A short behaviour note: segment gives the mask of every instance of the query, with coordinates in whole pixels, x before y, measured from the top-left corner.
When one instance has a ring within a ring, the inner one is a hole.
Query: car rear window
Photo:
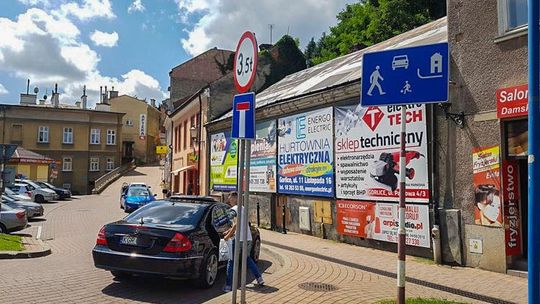
[[[165,201],[159,201],[147,205],[135,211],[124,219],[127,222],[136,224],[141,223],[141,218],[143,223],[179,225],[197,225],[201,218],[207,205],[192,203],[173,203]]]

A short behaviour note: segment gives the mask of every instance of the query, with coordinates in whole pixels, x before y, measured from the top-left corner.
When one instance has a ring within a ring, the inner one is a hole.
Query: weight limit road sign
[[[255,139],[255,94],[252,92],[249,93],[234,95],[233,106],[232,135],[233,138],[244,139]]]

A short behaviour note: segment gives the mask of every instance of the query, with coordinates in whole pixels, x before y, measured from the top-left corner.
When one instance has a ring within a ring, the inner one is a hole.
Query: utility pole
[[[269,24],[270,34],[270,43],[272,46],[273,42],[273,30],[274,24]]]
[[[529,95],[528,102],[529,107],[528,120],[528,229],[528,302],[532,304],[540,304],[540,258],[539,254],[540,250],[540,232],[538,215],[540,211],[540,187],[537,186],[540,181],[540,167],[536,157],[540,157],[540,79],[539,20],[539,13],[540,5],[538,0],[528,0],[528,65],[529,63],[528,78]]]

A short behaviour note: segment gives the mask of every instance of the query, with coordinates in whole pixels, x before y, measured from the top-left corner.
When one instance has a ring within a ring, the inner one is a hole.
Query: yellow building
[[[109,100],[111,107],[111,111],[115,112],[126,113],[123,119],[122,138],[122,158],[124,163],[134,159],[139,163],[152,163],[157,161],[156,151],[155,147],[160,144],[159,131],[160,133],[160,111],[156,108],[154,99],[149,105],[145,100],[141,100],[127,95],[117,96],[115,91],[111,91]]]
[[[57,92],[52,97],[52,104],[47,104],[43,101],[36,105],[36,95],[22,94],[21,99],[21,105],[0,105],[0,135],[3,144],[14,144],[53,159],[58,165],[56,178],[49,175],[49,180],[57,186],[71,189],[74,194],[89,194],[93,188],[95,180],[115,168],[120,166],[122,152],[121,147],[122,118],[125,114],[108,111],[91,110],[86,108],[86,95],[82,97],[83,102],[76,106],[59,104]]]
[[[56,169],[58,165],[55,160],[45,156],[25,149],[21,147],[18,147],[6,165],[6,172],[13,175],[13,178],[18,177],[22,177],[34,180],[47,182],[52,174],[52,176],[58,173]],[[51,175],[48,173],[51,172]]]

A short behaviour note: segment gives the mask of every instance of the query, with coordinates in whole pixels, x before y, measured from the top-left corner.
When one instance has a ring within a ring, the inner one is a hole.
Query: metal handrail
[[[100,177],[95,181],[94,188],[92,191],[92,194],[97,194],[101,193],[104,189],[121,176],[125,173],[135,168],[136,168],[135,161],[136,160],[132,160],[131,162],[123,165],[114,169]]]

